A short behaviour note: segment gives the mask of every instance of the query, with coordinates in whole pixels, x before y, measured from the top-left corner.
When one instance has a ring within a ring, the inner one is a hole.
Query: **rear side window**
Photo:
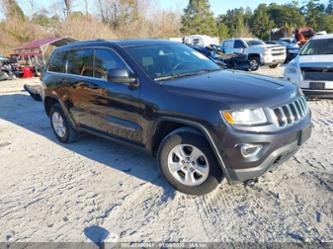
[[[66,58],[66,52],[55,52],[55,53],[51,58],[49,62],[48,70],[52,72],[56,72],[63,73],[65,72]]]
[[[94,51],[95,50],[87,48],[89,49],[83,49],[73,50],[68,53],[67,73],[72,74],[86,76],[93,77],[93,67]]]
[[[113,69],[122,68],[126,68],[125,64],[119,57],[116,53],[110,50],[106,49],[95,49],[95,58],[94,77],[98,78],[107,79],[107,74],[108,70]]]
[[[227,49],[233,48],[233,44],[234,44],[233,40],[228,40],[223,43],[223,48],[229,48]]]

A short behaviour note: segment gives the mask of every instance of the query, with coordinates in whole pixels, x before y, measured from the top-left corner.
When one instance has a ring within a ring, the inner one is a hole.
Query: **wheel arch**
[[[64,113],[71,123],[74,128],[77,128],[78,126],[75,122],[72,116],[71,116],[65,103],[64,103],[56,96],[52,95],[49,95],[45,96],[43,103],[44,102],[45,113],[46,111],[47,116],[49,116],[52,105],[57,104],[59,104],[61,107]]]
[[[211,135],[208,129],[202,124],[194,121],[171,117],[164,117],[156,121],[152,134],[153,134],[151,141],[151,151],[154,156],[156,156],[159,147],[162,141],[166,136],[179,129],[182,129],[198,133],[206,138],[209,143],[212,150],[224,175],[229,182],[229,178],[230,179],[228,171],[225,164]],[[161,129],[165,123],[172,126],[168,126],[174,129],[168,130],[166,129],[165,131],[160,133]]]
[[[262,58],[261,54],[257,53],[249,53],[248,56],[249,59],[255,57],[255,58],[259,58],[259,61],[261,65],[262,63]]]

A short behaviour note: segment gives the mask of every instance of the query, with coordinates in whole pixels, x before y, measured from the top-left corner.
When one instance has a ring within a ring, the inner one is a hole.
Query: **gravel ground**
[[[313,114],[314,129],[312,137],[293,158],[279,168],[276,172],[267,174],[253,187],[246,187],[242,185],[229,186],[224,182],[214,193],[201,197],[192,197],[176,192],[161,178],[155,163],[150,156],[110,141],[87,135],[74,144],[66,145],[58,143],[53,134],[40,102],[36,102],[22,90],[23,83],[39,80],[0,81],[0,241],[42,242],[49,241],[65,242],[72,241],[89,241],[90,234],[95,234],[102,229],[107,230],[109,241],[190,241],[203,242],[240,241],[244,242],[283,241],[333,241],[333,101],[325,100],[308,102]],[[273,69],[258,70],[259,73],[281,76],[282,68]]]

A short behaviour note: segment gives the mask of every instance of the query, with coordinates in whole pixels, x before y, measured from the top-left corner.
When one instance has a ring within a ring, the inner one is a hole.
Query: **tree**
[[[321,27],[322,29],[320,30],[324,30],[328,32],[329,33],[333,33],[333,13],[330,15],[326,16],[323,18],[323,22]]]
[[[26,18],[23,11],[15,0],[2,0],[2,6],[4,10],[6,19],[10,19],[14,18],[25,22]]]
[[[306,5],[301,8],[301,10],[306,19],[306,23],[307,25],[312,27],[315,30],[322,30],[323,23],[325,14],[325,5],[320,2],[320,0],[310,0]]]
[[[220,15],[218,18],[218,24],[222,24],[221,23],[225,24],[228,28],[230,36],[234,37],[243,36],[251,36],[251,32],[249,31],[250,21],[252,14],[252,12],[248,7],[245,11],[244,8],[235,8],[237,9],[228,10],[226,14],[224,15]]]
[[[229,28],[223,23],[219,23],[218,26],[218,36],[220,40],[221,41],[225,39],[230,37]]]
[[[278,5],[280,4],[273,3],[268,6],[268,14],[270,18],[270,19],[273,23],[274,28],[282,28],[288,31],[289,35],[291,35],[293,30],[297,29],[296,28],[304,26],[304,17],[301,13],[297,2],[293,2],[289,4]]]
[[[70,17],[72,12],[72,9],[73,5],[72,0],[64,0],[65,8],[65,12],[67,17]]]
[[[190,0],[188,5],[183,14],[181,21],[182,26],[181,28],[181,32],[186,35],[197,34],[204,34],[212,36],[216,36],[218,32],[217,28],[217,24],[213,14],[210,10],[210,6],[207,0]]]
[[[105,1],[101,0],[97,0],[98,8],[103,22],[109,24],[112,28],[116,29],[121,26],[126,26],[138,21],[142,17],[139,13],[139,5],[138,0],[111,0]]]
[[[326,8],[326,13],[329,15],[333,14],[333,0],[329,0],[328,3],[327,7]]]
[[[254,12],[254,14],[252,18],[252,32],[259,38],[265,40],[269,39],[270,34],[272,27],[273,29],[274,24],[270,19],[269,15],[268,14],[268,9],[266,4],[260,4]]]

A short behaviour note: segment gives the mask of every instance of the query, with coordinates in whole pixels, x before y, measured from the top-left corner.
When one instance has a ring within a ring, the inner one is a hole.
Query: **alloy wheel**
[[[66,133],[66,129],[65,122],[63,118],[58,112],[54,112],[52,115],[52,122],[54,129],[56,133],[59,137],[64,138]]]
[[[197,186],[201,184],[206,181],[209,175],[209,164],[206,156],[200,149],[195,146],[187,144],[181,144],[176,146],[169,152],[168,159],[168,168],[172,176],[179,182],[184,185],[189,186]]]

